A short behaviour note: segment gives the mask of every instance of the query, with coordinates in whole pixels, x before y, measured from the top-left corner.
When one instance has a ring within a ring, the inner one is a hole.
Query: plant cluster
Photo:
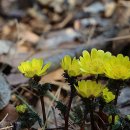
[[[79,58],[80,59],[72,58],[68,54],[62,59],[61,64],[62,69],[63,68],[64,72],[63,77],[64,75],[65,81],[70,85],[70,95],[69,99],[68,104],[64,104],[60,101],[55,100],[56,104],[55,107],[61,111],[61,115],[65,122],[65,124],[61,129],[68,130],[69,126],[69,119],[73,121],[73,123],[79,126],[80,130],[84,130],[91,126],[91,130],[130,130],[130,119],[129,115],[125,116],[126,115],[121,115],[118,109],[117,104],[117,100],[121,89],[123,88],[130,78],[130,62],[129,57],[118,54],[117,56],[113,56],[110,52],[105,52],[102,50],[98,50],[93,48],[90,53],[85,50]],[[39,96],[41,100],[42,107],[43,113],[43,124],[41,125],[43,129],[47,129],[46,120],[46,115],[44,102],[43,98],[46,93],[50,91],[52,85],[48,83],[46,84],[41,84],[39,83],[41,76],[45,75],[47,70],[50,66],[50,63],[43,66],[43,59],[33,59],[32,61],[28,61],[22,62],[18,68],[26,77],[30,78],[29,83],[32,88],[37,90]],[[18,106],[16,111],[20,111],[20,117],[24,115],[28,114],[26,106]],[[81,104],[75,103],[76,105],[72,108],[73,99],[79,97],[80,97]],[[36,122],[40,119],[35,116]],[[28,125],[30,128],[33,125]],[[32,111],[35,115],[36,113]]]

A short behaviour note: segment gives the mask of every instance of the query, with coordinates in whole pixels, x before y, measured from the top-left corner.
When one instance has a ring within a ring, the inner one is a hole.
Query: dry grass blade
[[[55,101],[57,99],[58,100],[60,96],[61,88],[62,87],[59,87],[55,95],[53,96],[57,98],[56,99],[54,98],[51,102],[48,109],[47,115],[47,119],[43,128],[44,130],[45,128],[45,127],[49,118],[50,110],[51,112],[52,105]],[[56,125],[56,124],[55,123],[55,125]]]
[[[8,127],[0,128],[0,130],[7,130],[11,128],[13,128],[13,126],[6,126]]]
[[[0,123],[1,125],[3,123],[8,116],[8,113],[7,113]]]
[[[12,130],[13,129],[10,129],[14,127],[11,125],[9,126],[5,126],[7,127],[0,128],[0,130],[10,130],[8,129]],[[4,124],[5,121],[8,116],[8,113],[7,113],[0,123],[0,125]]]

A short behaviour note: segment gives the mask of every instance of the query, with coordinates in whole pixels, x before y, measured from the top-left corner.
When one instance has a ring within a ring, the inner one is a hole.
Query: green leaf
[[[36,122],[38,121],[39,124],[42,128],[41,120],[37,113],[31,112],[33,111],[27,111],[29,112],[25,112],[25,113],[20,115],[18,119],[19,122],[20,120],[21,124],[21,128],[31,128],[35,123]]]
[[[56,109],[60,110],[61,113],[64,117],[65,115],[65,114],[67,111],[67,106],[62,103],[63,102],[57,101],[56,102],[57,104],[55,108],[58,108]]]
[[[77,106],[73,108],[73,113],[72,113],[74,117],[74,122],[78,124],[81,123],[81,122],[84,117],[83,112],[81,108],[81,106]]]
[[[46,83],[41,85],[40,83],[37,88],[38,92],[39,97],[40,96],[44,96],[45,95],[47,91],[51,89],[51,84],[50,83]]]
[[[112,126],[112,130],[118,130],[119,127],[120,129],[121,123],[119,120],[117,123]]]
[[[104,106],[104,111],[108,113],[110,115],[114,115],[112,114],[116,115],[120,112],[119,111],[116,107],[115,105],[110,104],[106,104],[105,108]]]

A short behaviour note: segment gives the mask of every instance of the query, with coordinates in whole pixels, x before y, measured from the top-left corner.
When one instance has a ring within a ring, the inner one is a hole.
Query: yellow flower
[[[87,80],[88,81],[83,80],[78,82],[78,86],[75,87],[79,95],[80,95],[85,98],[97,97],[101,96],[102,92],[102,91],[104,88],[104,86],[100,83],[96,83],[95,81]]]
[[[120,119],[118,115],[115,115],[114,123],[116,124],[119,120]],[[112,123],[112,116],[111,114],[108,118],[108,122],[111,123]]]
[[[113,56],[112,57],[107,63],[106,61],[105,68],[105,74],[108,78],[115,79],[120,80],[118,79],[126,80],[124,79],[129,79],[130,77],[130,61],[128,57],[126,55],[125,58],[122,54],[118,54],[117,57]]]
[[[44,61],[43,63],[43,59],[40,58],[38,59],[35,58],[30,61],[26,61],[21,63],[18,67],[19,71],[25,75],[26,77],[31,78],[35,76],[35,75],[40,76],[45,75],[47,70],[50,66],[52,64],[49,63],[44,66],[43,65]]]
[[[106,103],[108,103],[115,99],[115,95],[111,92],[107,89],[109,88],[105,88],[103,91],[103,97]]]
[[[72,58],[68,55],[67,55],[62,59],[61,63],[61,67],[62,65],[63,70],[68,71],[66,72],[70,75],[68,76],[76,76],[80,75],[79,62],[76,58],[70,59]]]
[[[16,106],[16,111],[19,113],[25,113],[26,109],[27,111],[27,106],[25,104],[21,104],[23,105]]]
[[[86,75],[93,74],[103,74],[104,72],[104,63],[111,58],[111,54],[110,52],[106,52],[106,53],[102,50],[97,50],[94,48],[93,50],[92,48],[90,55],[88,51],[83,51],[83,55],[84,56],[80,57],[80,63],[79,61],[80,66],[80,70],[84,73],[82,74],[88,74]]]

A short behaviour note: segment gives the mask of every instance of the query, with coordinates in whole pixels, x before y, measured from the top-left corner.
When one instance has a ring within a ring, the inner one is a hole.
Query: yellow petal
[[[34,71],[36,71],[37,74],[42,68],[43,64],[43,59],[41,58],[38,59],[34,58],[34,60],[33,58],[31,63],[32,65],[32,69],[33,67]]]
[[[98,83],[97,83],[94,81],[89,80],[85,81],[86,80],[82,80],[78,82],[78,87],[77,85],[76,89],[79,94],[80,95],[85,98],[87,98],[92,97],[90,96],[96,97],[100,96],[104,87],[102,84]]]
[[[91,57],[92,59],[97,57],[97,49],[93,48],[91,51]]]
[[[71,64],[71,57],[68,55],[67,55],[62,59],[61,64],[61,65],[64,70],[68,70]]]
[[[36,74],[39,76],[46,74],[47,69],[51,66],[51,63],[47,63],[42,69],[43,70],[41,70]]]
[[[22,65],[18,66],[19,71],[22,73],[24,73],[24,70],[22,66],[20,66]]]
[[[83,54],[82,52],[84,60],[86,60],[86,62],[90,60],[90,55],[88,51],[83,51]]]

